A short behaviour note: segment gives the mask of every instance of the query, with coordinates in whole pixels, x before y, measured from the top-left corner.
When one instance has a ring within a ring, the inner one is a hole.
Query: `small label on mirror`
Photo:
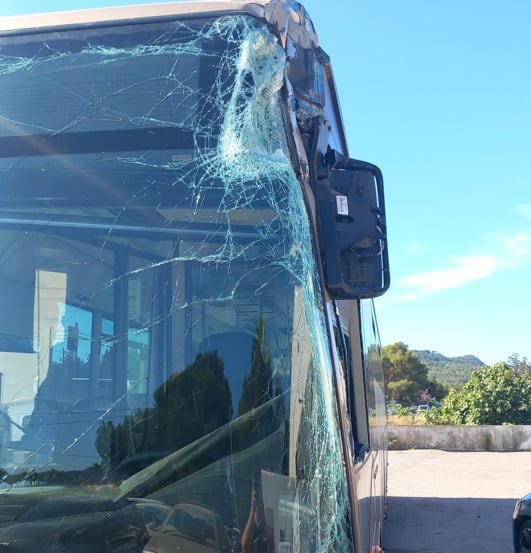
[[[336,200],[337,210],[338,215],[342,215],[347,216],[349,215],[348,202],[347,196],[340,195],[342,196],[336,196]]]

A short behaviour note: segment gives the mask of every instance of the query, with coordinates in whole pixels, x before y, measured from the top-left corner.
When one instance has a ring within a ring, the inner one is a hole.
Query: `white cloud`
[[[478,255],[465,258],[459,258],[451,261],[452,267],[444,269],[420,273],[404,277],[398,281],[398,285],[404,292],[399,294],[402,300],[431,294],[443,290],[461,287],[469,282],[489,276],[496,268],[496,261],[494,257],[489,255]]]
[[[423,271],[392,280],[391,290],[386,296],[390,301],[399,302],[406,302],[447,290],[459,288],[471,282],[489,277],[494,273],[501,270],[519,269],[531,264],[531,229],[522,229],[512,234],[502,233],[494,235],[480,248],[475,248],[478,253],[447,260],[441,269]],[[531,218],[531,204],[519,206],[519,211],[524,212],[524,208],[529,208]],[[416,253],[410,243],[410,254]]]
[[[531,204],[519,204],[517,207],[517,211],[527,219],[531,219]]]
[[[502,237],[502,242],[504,247],[508,254],[512,256],[528,256],[531,252],[531,233],[522,232],[516,234]]]

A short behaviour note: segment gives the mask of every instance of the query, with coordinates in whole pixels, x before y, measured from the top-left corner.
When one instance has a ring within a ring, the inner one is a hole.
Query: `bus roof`
[[[66,26],[76,26],[102,23],[129,22],[139,19],[153,18],[212,13],[247,13],[258,16],[263,15],[263,7],[268,4],[271,0],[255,0],[251,2],[242,0],[198,0],[192,1],[135,5],[127,5],[103,8],[89,9],[15,16],[0,18],[0,33],[5,32],[41,30]]]

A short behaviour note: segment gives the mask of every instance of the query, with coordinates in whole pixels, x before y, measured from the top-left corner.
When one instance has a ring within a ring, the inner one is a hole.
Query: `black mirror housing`
[[[317,181],[317,193],[319,209],[320,241],[327,290],[333,299],[355,299],[372,298],[382,295],[389,287],[390,283],[383,181],[382,173],[378,167],[366,162],[343,158],[335,152],[329,152],[326,157],[328,170],[320,174]]]

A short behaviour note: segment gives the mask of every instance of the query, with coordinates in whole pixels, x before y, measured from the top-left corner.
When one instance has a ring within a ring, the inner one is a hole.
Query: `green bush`
[[[468,424],[487,425],[510,424],[531,424],[531,375],[524,373],[515,373],[506,363],[500,363],[490,367],[484,367],[472,373],[470,380],[461,387],[451,389],[447,396],[443,399],[440,409],[433,409],[427,414],[426,421],[432,424]]]

